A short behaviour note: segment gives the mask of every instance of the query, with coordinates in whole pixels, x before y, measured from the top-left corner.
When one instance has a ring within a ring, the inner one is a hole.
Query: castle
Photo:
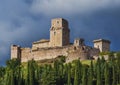
[[[94,45],[94,47],[89,46],[85,45],[84,40],[83,38],[79,38],[75,39],[73,44],[70,43],[70,31],[68,23],[68,21],[62,18],[56,18],[51,20],[50,36],[50,40],[44,39],[42,39],[38,41],[32,43],[32,48],[23,48],[18,45],[11,45],[11,59],[15,58],[19,58],[21,61],[22,62],[27,62],[28,60],[35,59],[33,60],[38,61],[50,59],[54,59],[60,56],[66,56],[66,62],[71,62],[73,60],[78,59],[82,60],[89,59],[96,59],[98,56],[100,52],[110,51],[110,41],[108,40],[102,39],[98,39],[93,41]]]

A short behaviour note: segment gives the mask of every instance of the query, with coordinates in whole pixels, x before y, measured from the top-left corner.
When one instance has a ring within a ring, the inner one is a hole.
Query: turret
[[[16,45],[11,45],[11,59],[18,58],[20,59],[21,53],[20,46]]]
[[[110,43],[112,43],[108,40],[102,39],[98,39],[93,41],[94,43],[94,48],[98,48],[100,51],[101,52],[105,52],[110,51]]]
[[[81,46],[86,45],[84,43],[84,39],[82,38],[76,38],[74,41],[74,45],[77,46]]]

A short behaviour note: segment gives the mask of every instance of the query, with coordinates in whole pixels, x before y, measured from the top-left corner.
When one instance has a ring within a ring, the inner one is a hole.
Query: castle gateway
[[[22,62],[27,62],[29,60],[34,59],[36,61],[40,61],[50,59],[54,59],[62,55],[62,56],[66,56],[66,62],[71,62],[73,60],[78,59],[83,60],[88,59],[92,59],[97,58],[100,52],[110,51],[110,41],[103,39],[98,39],[93,41],[94,43],[94,47],[92,47],[85,45],[84,40],[83,38],[77,38],[75,39],[73,44],[70,44],[70,31],[69,26],[67,20],[66,20],[62,18],[56,18],[51,20],[50,36],[50,40],[44,39],[42,39],[38,41],[32,43],[32,48],[23,48],[18,45],[11,45],[11,59],[15,58],[19,58],[21,61]]]

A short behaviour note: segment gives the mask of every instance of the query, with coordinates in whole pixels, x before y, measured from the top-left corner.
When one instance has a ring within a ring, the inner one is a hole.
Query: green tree
[[[105,80],[105,85],[110,85],[109,80],[109,68],[107,63],[105,63],[105,68],[104,72]]]
[[[89,80],[87,78],[88,74],[87,76],[88,71],[88,67],[87,66],[83,66],[83,72],[82,81],[82,85],[87,85],[87,81]]]
[[[67,85],[71,85],[71,65],[72,64],[68,63],[68,76]]]
[[[93,66],[93,62],[92,60],[90,66],[88,70],[89,74],[88,72],[89,75],[88,76],[88,85],[93,85],[93,79],[94,75]]]
[[[44,85],[56,85],[56,76],[55,71],[50,65],[46,65],[42,74],[41,80],[41,84]]]
[[[17,85],[18,83],[18,79],[20,78],[18,78],[20,75],[20,68],[19,70],[20,64],[20,60],[18,59],[11,59],[13,60],[8,60],[6,63],[7,67],[6,65],[6,77],[5,75],[6,79],[6,85]],[[20,81],[19,80],[19,82],[20,82]]]
[[[96,70],[97,82],[97,84],[95,85],[102,85],[101,74],[101,63],[99,58],[98,58],[97,62],[96,66],[97,64]]]
[[[116,85],[117,84],[116,79],[116,74],[115,65],[113,65],[112,68],[112,85]]]
[[[81,79],[81,70],[82,66],[81,65],[80,60],[76,60],[74,61],[75,67],[74,71],[75,69],[74,73],[75,71],[74,76],[74,85],[79,85],[81,81],[80,77]]]

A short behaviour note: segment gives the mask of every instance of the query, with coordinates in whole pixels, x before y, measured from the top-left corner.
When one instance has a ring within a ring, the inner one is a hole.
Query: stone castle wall
[[[71,45],[71,46],[58,47],[50,48],[40,48],[32,50],[33,49],[27,48],[21,48],[21,62],[27,62],[29,60],[34,59],[36,61],[48,59],[53,59],[63,55],[64,56],[66,56],[66,62],[71,62],[71,61],[76,59],[85,60],[90,58],[90,55],[92,55],[91,57],[94,55],[98,56],[96,55],[100,52],[99,51],[98,49],[94,50],[96,49],[89,49],[89,47],[85,46],[75,46]]]
[[[31,49],[29,48],[21,48],[21,62],[25,62],[29,60],[31,60]]]

